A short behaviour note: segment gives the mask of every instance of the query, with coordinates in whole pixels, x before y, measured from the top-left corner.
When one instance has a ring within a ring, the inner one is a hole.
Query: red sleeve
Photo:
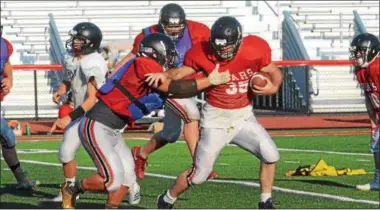
[[[135,38],[133,45],[133,48],[131,52],[136,55],[139,49],[139,47],[140,43],[144,36],[143,32],[140,32]]]
[[[10,57],[13,53],[13,46],[8,40],[4,39],[8,49],[8,57]]]
[[[58,116],[59,119],[60,117],[60,119],[70,114],[73,110],[71,107],[66,104],[62,105],[59,109]]]
[[[188,25],[192,39],[193,44],[195,44],[199,43],[203,41],[208,41],[210,37],[210,29],[205,24],[189,20],[188,23]]]
[[[260,45],[258,45],[260,50],[261,59],[260,60],[260,65],[259,69],[260,69],[268,65],[272,62],[271,51],[271,49],[268,43],[263,39],[260,40]]]
[[[198,48],[197,47],[193,47],[186,53],[184,61],[184,65],[192,68],[196,71],[200,71],[201,70],[199,64],[198,66],[197,58],[197,54],[199,54]]]
[[[135,63],[135,67],[137,76],[139,79],[143,79],[145,78],[145,74],[152,73],[160,73],[164,70],[162,66],[157,63],[157,62],[150,58],[142,57],[138,57],[140,58],[136,58]]]

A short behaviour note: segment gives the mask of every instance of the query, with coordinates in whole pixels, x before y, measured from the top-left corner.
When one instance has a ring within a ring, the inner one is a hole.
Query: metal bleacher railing
[[[300,66],[298,67],[286,67],[282,68],[283,72],[284,80],[281,89],[275,98],[276,98],[276,105],[280,104],[282,110],[289,111],[294,111],[298,112],[309,113],[310,109],[310,91],[311,87],[310,74],[310,66]],[[306,50],[300,37],[297,29],[290,13],[284,10],[284,18],[282,24],[282,34],[283,56],[283,60],[310,60]],[[281,100],[281,103],[277,102],[277,100]],[[318,94],[318,87],[316,93],[314,94]]]
[[[49,27],[50,41],[49,39],[50,45],[49,51],[50,59],[52,64],[58,64],[63,65],[65,52],[66,52],[64,47],[62,43],[61,37],[58,31],[58,29],[54,19],[54,17],[50,12],[49,17]],[[63,79],[64,75],[63,71],[49,71],[53,73],[55,81],[54,85],[59,85]],[[52,80],[54,78],[48,77]],[[51,87],[54,89],[57,87]]]
[[[362,33],[366,33],[367,31],[365,26],[360,16],[356,10],[353,11],[354,17],[354,27],[355,35],[361,34]]]

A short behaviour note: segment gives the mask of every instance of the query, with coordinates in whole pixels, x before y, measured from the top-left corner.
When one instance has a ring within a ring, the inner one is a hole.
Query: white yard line
[[[335,200],[347,202],[351,202],[367,204],[374,205],[379,205],[380,203],[378,201],[366,200],[360,200],[347,197],[328,194],[303,191],[279,187],[274,186],[273,189],[275,191],[283,192],[292,194],[303,195],[314,197],[324,198],[332,200]],[[259,188],[260,186],[258,183],[242,181],[226,180],[219,180],[215,179],[217,180],[210,180],[210,182],[219,183],[223,183],[243,185],[246,186]],[[55,163],[51,163],[38,161],[28,160],[20,160],[20,162],[25,163],[40,165],[51,166],[61,167],[61,164]],[[148,176],[160,178],[169,179],[175,180],[177,178],[175,176],[171,176],[159,174],[147,173],[145,174]],[[77,169],[96,171],[96,167],[86,167],[78,166]]]
[[[343,155],[362,156],[373,156],[372,154],[368,153],[358,153],[344,152],[330,151],[316,150],[300,149],[282,148],[278,148],[279,151],[288,152],[298,152],[315,153],[330,154]],[[148,141],[151,139],[149,138],[132,138],[129,140],[135,140]],[[182,141],[177,141],[176,143],[184,144],[187,142]],[[229,144],[226,146],[230,146],[235,147],[237,146],[233,144]]]

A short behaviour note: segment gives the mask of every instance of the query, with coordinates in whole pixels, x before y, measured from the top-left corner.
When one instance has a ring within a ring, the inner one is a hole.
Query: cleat
[[[52,199],[51,201],[54,202],[62,202],[62,191],[60,190],[57,196]],[[79,198],[79,195],[77,195],[76,200],[80,199]]]
[[[133,147],[132,150],[132,154],[134,159],[135,165],[135,172],[137,177],[141,180],[143,180],[145,175],[144,170],[145,172],[145,167],[147,163],[147,160],[143,158],[139,155],[141,147],[139,146],[137,147]]]
[[[166,202],[164,199],[165,193],[160,195],[157,198],[157,208],[160,209],[173,209],[174,205]]]
[[[138,183],[134,183],[136,184],[132,184],[134,185],[128,189],[128,201],[130,205],[135,205],[139,204],[141,199],[140,190],[140,185],[139,187]]]
[[[207,180],[211,180],[218,176],[217,172],[213,170],[209,175],[207,179]]]
[[[274,205],[273,204],[272,198],[269,198],[266,202],[262,202],[262,201],[258,203],[259,209],[275,209]]]
[[[37,180],[30,180],[26,179],[22,182],[17,184],[16,189],[17,190],[23,190],[27,191],[34,190],[40,185],[40,182]]]
[[[62,208],[65,209],[73,209],[75,206],[76,198],[79,192],[74,191],[72,186],[69,186],[73,183],[69,182],[65,182],[61,187],[62,201]]]
[[[357,185],[356,188],[357,190],[364,191],[380,191],[380,183],[379,183],[372,182],[367,184],[361,185]]]

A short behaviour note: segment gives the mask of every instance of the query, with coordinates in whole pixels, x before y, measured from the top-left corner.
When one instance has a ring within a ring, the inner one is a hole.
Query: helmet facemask
[[[76,55],[86,55],[91,53],[94,52],[93,45],[90,40],[83,36],[79,34],[78,33],[78,32],[74,30],[70,30],[68,34],[70,37],[70,39],[66,41],[66,48],[68,52],[71,52],[75,54]]]
[[[159,53],[154,49],[150,47],[143,47],[141,46],[139,50],[138,56],[142,56],[151,58],[158,62],[161,66],[163,66],[165,70],[167,70],[175,67],[176,65],[176,61],[178,54],[176,50],[166,50],[164,55],[161,53]]]
[[[166,57],[166,61],[164,65],[165,70],[170,70],[168,69],[174,68],[176,67],[176,63],[178,55],[177,51],[175,50],[169,50],[165,52],[167,53]]]
[[[374,48],[372,49],[368,47],[360,47],[352,46],[349,51],[350,51],[350,54],[349,59],[354,66],[362,68],[367,68],[375,59],[378,54],[379,56],[379,51],[378,51]]]
[[[218,39],[212,40],[210,37],[210,42],[215,54],[216,54],[219,59],[224,60],[232,60],[236,54],[240,46],[241,41],[239,38],[236,42],[230,43],[228,43],[226,39]]]
[[[182,38],[184,34],[184,32],[186,25],[186,21],[184,21],[180,22],[180,18],[169,18],[169,20],[168,21],[160,20],[160,22],[159,24],[162,32],[163,32],[174,42],[176,42]]]

